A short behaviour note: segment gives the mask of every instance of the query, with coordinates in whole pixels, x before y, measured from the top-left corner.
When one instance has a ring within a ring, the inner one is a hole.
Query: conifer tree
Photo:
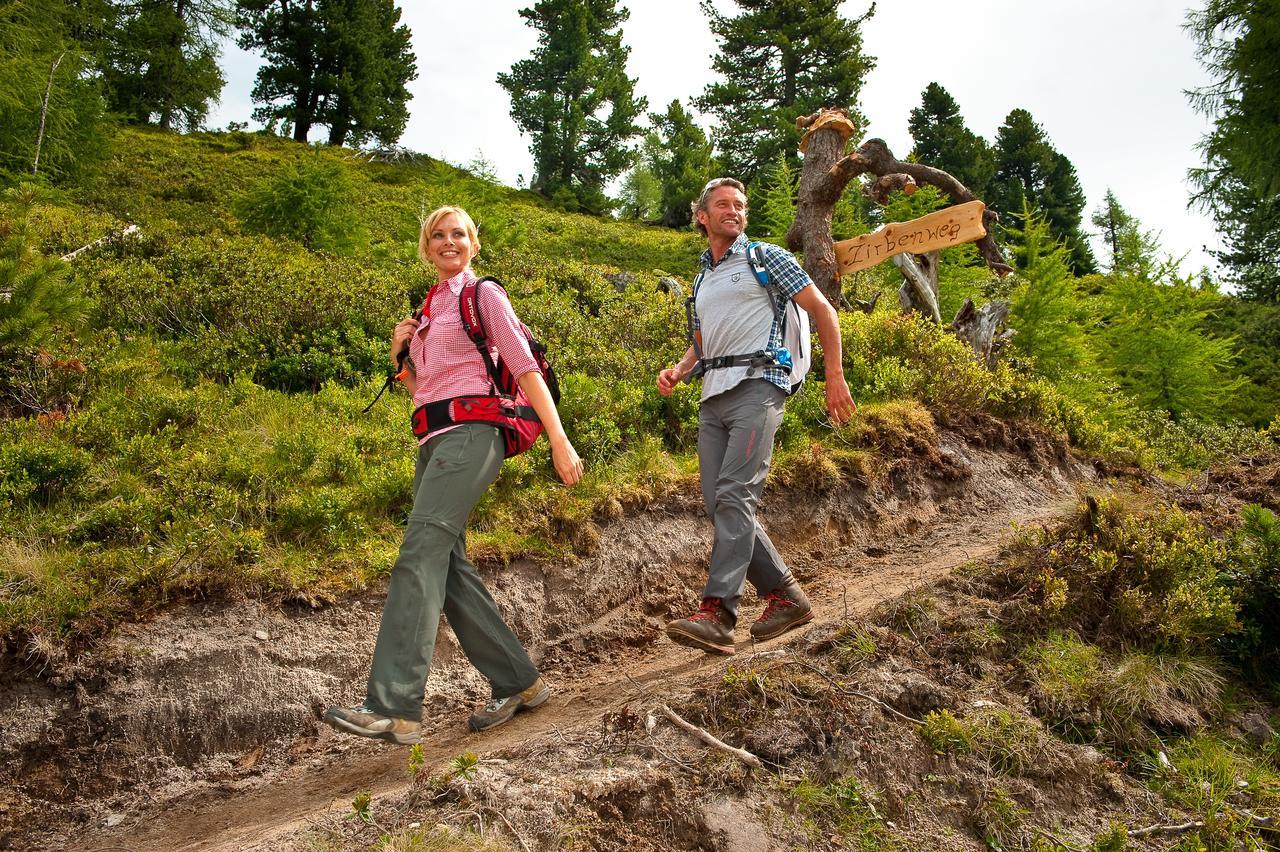
[[[1228,248],[1217,256],[1229,268],[1243,298],[1280,302],[1280,160],[1276,155],[1280,145],[1280,0],[1207,0],[1203,9],[1189,14],[1187,26],[1197,44],[1199,58],[1214,80],[1210,85],[1191,93],[1195,107],[1213,121],[1213,128],[1200,142],[1206,163],[1189,174],[1197,190],[1192,201],[1214,216]]]
[[[69,280],[66,264],[55,258],[45,258],[35,251],[27,231],[27,222],[36,196],[34,186],[23,185],[9,191],[6,196],[13,215],[0,220],[0,384],[8,378],[15,360],[29,357],[36,349],[49,343],[50,333],[56,323],[72,328],[84,318],[90,303],[78,286]]]
[[[665,113],[651,113],[649,117],[655,131],[653,144],[646,144],[645,153],[650,169],[661,185],[660,222],[667,227],[686,227],[691,222],[691,205],[699,196],[704,185],[713,175],[712,147],[705,133],[678,100],[672,100]]]
[[[619,215],[623,218],[645,221],[652,221],[659,213],[662,194],[662,185],[645,159],[641,158],[624,175],[619,198]]]
[[[94,72],[97,59],[76,35],[97,38],[107,21],[88,10],[62,3],[47,3],[36,0],[13,0],[0,15],[0,171],[44,175],[60,180],[90,166],[105,154],[106,144],[104,105],[99,78]]]
[[[410,47],[410,30],[400,22],[400,11],[393,0],[238,0],[241,48],[260,50],[267,61],[259,70],[252,97],[258,104],[253,118],[267,123],[283,121],[297,141],[306,141],[312,125],[328,126],[330,145],[360,144],[372,138],[385,145],[397,141],[407,122],[408,82],[416,78],[416,58]]]
[[[539,0],[519,13],[538,33],[538,44],[530,58],[515,62],[509,73],[500,73],[496,80],[510,95],[512,117],[521,131],[531,136],[535,173],[530,187],[563,206],[599,213],[610,207],[603,186],[631,163],[634,155],[626,144],[641,131],[636,122],[648,103],[634,94],[635,80],[626,76],[626,60],[630,50],[622,42],[621,26],[630,14],[614,0]]]
[[[997,132],[995,151],[996,170],[991,186],[989,204],[1002,214],[1015,216],[1025,205],[1043,210],[1053,235],[1064,241],[1071,253],[1072,270],[1076,275],[1094,271],[1096,264],[1081,228],[1085,198],[1073,165],[1068,159],[1054,148],[1043,129],[1025,109],[1013,109]]]
[[[780,151],[773,161],[753,187],[751,193],[752,199],[750,220],[754,230],[778,242],[784,238],[796,216],[796,193],[799,175],[798,170],[792,168],[788,158]]]
[[[1108,273],[1128,275],[1153,282],[1163,277],[1172,264],[1159,262],[1159,241],[1154,232],[1142,230],[1140,222],[1123,208],[1112,191],[1108,189],[1103,202],[1090,219],[1098,230],[1104,246],[1104,268]]]
[[[1245,382],[1230,369],[1236,353],[1233,339],[1212,336],[1205,330],[1217,299],[1183,283],[1172,286],[1152,283],[1129,275],[1110,276],[1101,297],[1102,312],[1099,336],[1101,361],[1118,383],[1142,408],[1165,411],[1174,419],[1192,418],[1218,420],[1223,402],[1240,389]]]
[[[701,7],[719,41],[719,51],[713,61],[713,69],[724,79],[708,85],[694,105],[718,119],[715,143],[727,174],[749,182],[781,152],[797,163],[795,152],[802,134],[794,120],[825,105],[855,105],[863,81],[875,61],[863,52],[861,26],[875,9],[854,20],[841,16],[839,0],[735,0],[742,13],[733,18],[721,14],[709,0],[702,0]]]
[[[930,83],[922,94],[922,105],[911,111],[908,126],[914,142],[911,158],[919,162],[945,170],[957,178],[979,198],[984,198],[995,170],[994,156],[987,142],[967,128],[960,114],[958,104],[946,89],[936,83]]]
[[[1089,345],[1088,331],[1093,325],[1088,320],[1088,309],[1070,269],[1070,251],[1051,232],[1044,213],[1024,206],[1020,219],[1021,227],[1011,223],[1007,228],[1014,233],[1019,271],[1017,282],[1010,296],[1009,326],[1017,331],[1011,343],[1013,352],[1034,359],[1038,372],[1055,381],[1072,378],[1062,386],[1071,388],[1077,396],[1093,396],[1096,359]]]
[[[211,101],[217,100],[225,81],[218,63],[220,39],[228,35],[234,22],[234,0],[141,0],[137,3],[120,5],[121,16],[106,45],[103,61],[110,108],[136,123],[156,123],[163,128],[195,129],[202,125]]]

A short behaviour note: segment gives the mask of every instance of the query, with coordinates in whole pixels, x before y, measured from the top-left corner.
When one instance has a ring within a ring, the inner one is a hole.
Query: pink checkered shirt
[[[415,370],[417,386],[412,400],[415,408],[427,403],[459,396],[489,394],[494,391],[483,360],[463,327],[459,311],[459,295],[463,286],[478,277],[468,267],[455,276],[432,287],[425,301],[422,321],[410,340],[410,357]],[[478,291],[480,311],[491,350],[505,362],[512,375],[518,377],[538,368],[509,300],[498,287],[483,283]],[[456,426],[448,426],[432,432],[420,439],[420,444]]]

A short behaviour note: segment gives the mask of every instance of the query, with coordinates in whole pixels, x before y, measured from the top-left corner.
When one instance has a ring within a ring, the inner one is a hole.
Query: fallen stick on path
[[[1205,823],[1201,821],[1194,821],[1181,824],[1173,825],[1154,825],[1141,829],[1128,832],[1128,837],[1141,837],[1156,834],[1179,834],[1205,827]]]
[[[705,730],[686,721],[664,704],[660,708],[661,712],[674,724],[711,746],[739,758],[743,762],[754,768],[763,768],[763,764],[759,758],[750,752],[728,745]]]

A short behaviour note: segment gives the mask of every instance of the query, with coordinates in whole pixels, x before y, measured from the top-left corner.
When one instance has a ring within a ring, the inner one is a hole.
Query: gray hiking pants
[[[730,390],[707,399],[700,406],[698,448],[701,486],[706,510],[714,522],[715,533],[708,580],[702,596],[721,598],[724,607],[736,616],[738,599],[746,579],[763,594],[781,586],[788,569],[756,518],[756,511],[770,464],[775,434],[782,420],[785,394],[779,387],[761,379],[746,379]]]
[[[426,682],[442,610],[469,661],[490,681],[494,698],[509,697],[531,686],[539,676],[527,653],[503,619],[477,571],[465,556],[465,527],[470,512],[497,476],[503,460],[503,443],[499,431],[491,425],[470,423],[436,436],[419,447],[414,482],[414,503],[397,560],[392,570],[367,689],[366,706],[377,713],[403,719],[421,720]]]

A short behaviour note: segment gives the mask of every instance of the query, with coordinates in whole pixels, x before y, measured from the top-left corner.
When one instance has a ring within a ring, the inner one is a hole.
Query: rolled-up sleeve
[[[517,378],[538,368],[520,323],[508,298],[500,288],[489,283],[480,285],[478,297],[479,307],[490,345],[497,349],[499,356],[513,376]]]

